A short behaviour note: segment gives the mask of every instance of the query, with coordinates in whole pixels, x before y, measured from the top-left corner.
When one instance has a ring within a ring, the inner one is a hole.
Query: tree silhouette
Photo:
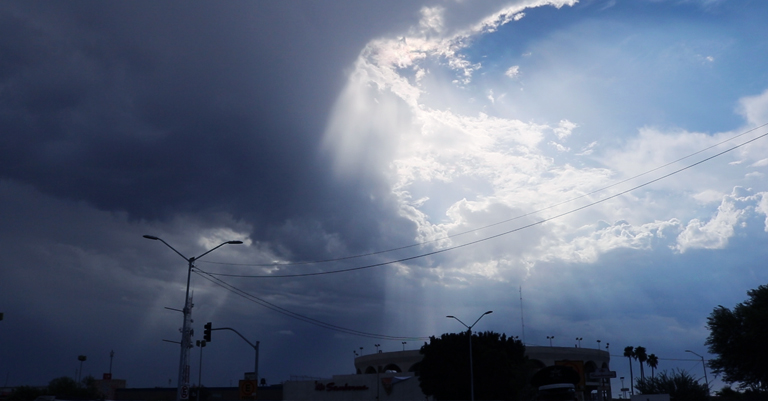
[[[762,285],[757,288],[747,292],[749,299],[742,303],[738,304],[731,310],[722,306],[716,307],[707,319],[707,326],[710,330],[710,334],[705,343],[709,348],[709,352],[718,356],[708,362],[708,366],[717,374],[723,374],[723,380],[728,383],[739,383],[739,388],[747,388],[764,391],[768,390],[768,366],[765,362],[768,358],[768,296],[768,286]]]
[[[650,354],[649,356],[648,354],[647,364],[652,370],[652,377],[655,377],[655,369],[657,368],[658,364],[658,357],[654,354]]]
[[[88,399],[92,400],[98,398],[98,392],[94,385],[95,385],[95,381],[92,376],[87,376],[84,380],[86,386],[80,386],[77,381],[69,377],[61,377],[51,380],[47,388],[47,394],[56,396],[56,398],[63,399]]]
[[[45,395],[45,391],[37,387],[25,385],[23,386],[15,387],[10,393],[6,399],[8,401],[30,401],[34,400],[40,396]]]
[[[54,396],[58,399],[73,400],[95,400],[104,397],[99,394],[95,384],[95,379],[90,375],[82,380],[83,386],[79,385],[75,379],[68,377],[62,377],[56,378],[50,381],[47,387],[43,388],[28,386],[22,386],[14,388],[7,398],[8,401],[31,401],[35,399],[39,396],[49,395]]]
[[[626,346],[624,350],[624,354],[623,355],[628,358],[629,362],[630,372],[630,382],[632,385],[630,386],[631,392],[634,396],[634,382],[632,368],[632,359],[634,356],[634,347],[630,346]]]
[[[706,385],[701,383],[682,369],[669,373],[665,371],[660,372],[659,377],[647,378],[642,378],[638,380],[636,387],[641,394],[670,394],[670,401],[697,401],[707,399],[708,395],[708,390]]]
[[[648,357],[647,352],[645,348],[641,346],[635,347],[634,354],[634,355],[637,360],[638,360],[640,365],[640,369],[641,379],[645,379],[644,372],[644,364],[646,361]]]
[[[521,342],[493,332],[472,333],[475,400],[519,400],[524,396],[530,376],[530,370],[525,355],[525,347]],[[416,368],[419,378],[420,386],[424,394],[440,400],[466,400],[470,398],[469,341],[467,332],[444,334],[439,338],[430,337],[430,341],[422,346],[420,352],[424,357]]]

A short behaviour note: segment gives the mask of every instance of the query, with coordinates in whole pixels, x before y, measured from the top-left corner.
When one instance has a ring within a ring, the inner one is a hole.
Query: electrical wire
[[[663,358],[659,357],[658,360],[662,361],[674,361],[695,362],[701,362],[701,359],[696,359],[676,358]],[[612,354],[609,356],[613,357],[620,358],[626,358],[626,356],[622,354]]]
[[[344,269],[307,273],[288,274],[280,275],[253,275],[222,273],[205,272],[208,274],[214,276],[248,278],[291,278],[324,275],[348,272],[373,268],[417,259],[461,248],[490,240],[545,223],[607,201],[664,179],[744,146],[768,135],[768,132],[752,139],[701,160],[697,162],[673,171],[667,174],[607,197],[536,222],[532,223],[510,230],[463,244],[437,250],[404,258],[361,266]]]
[[[457,237],[489,228],[516,220],[548,210],[603,191],[659,170],[726,143],[759,129],[768,126],[768,123],[755,127],[742,133],[660,166],[609,185],[575,197],[514,217],[491,224],[470,230],[433,239],[390,249],[336,258],[324,259],[312,261],[294,262],[250,263],[234,263],[211,261],[203,261],[204,263],[235,266],[270,267],[295,266],[300,265],[317,264],[341,261],[377,255],[411,248],[443,240]]]
[[[394,336],[364,332],[335,325],[318,320],[283,308],[238,288],[198,268],[193,268],[193,272],[203,278],[245,299],[271,310],[291,318],[330,330],[352,335],[384,340],[395,340],[399,341],[404,340],[426,340],[430,337],[412,337]]]

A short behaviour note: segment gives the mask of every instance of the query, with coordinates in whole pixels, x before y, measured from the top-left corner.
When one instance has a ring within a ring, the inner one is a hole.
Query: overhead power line
[[[236,266],[269,267],[278,267],[317,264],[341,261],[360,258],[398,251],[461,236],[496,226],[516,220],[548,210],[603,191],[651,173],[659,170],[729,142],[768,125],[768,123],[759,126],[695,152],[644,172],[587,193],[517,216],[484,226],[454,234],[443,236],[435,239],[413,243],[399,247],[366,253],[351,255],[343,257],[324,259],[309,261],[285,262],[259,263],[233,263],[213,261],[203,261],[203,263]]]
[[[415,337],[393,336],[381,334],[371,333],[346,328],[328,323],[288,310],[240,289],[198,268],[194,268],[193,272],[205,279],[247,300],[288,317],[330,330],[352,335],[383,340],[427,340],[429,337]]]
[[[220,279],[216,276],[265,278],[279,278],[312,276],[348,272],[403,262],[453,250],[486,241],[541,224],[604,202],[674,175],[746,145],[768,135],[766,133],[756,137],[692,164],[676,170],[657,178],[602,199],[551,217],[498,234],[463,244],[406,258],[351,268],[332,271],[285,275],[241,275],[221,273],[213,273],[194,268],[193,272],[207,280],[247,300],[294,319],[298,320],[330,330],[352,335],[385,340],[425,340],[429,337],[410,337],[394,336],[365,332],[346,328],[321,321],[283,308],[238,288]],[[718,144],[628,179],[570,200],[553,205],[535,212],[529,213],[518,218],[557,206],[611,187],[657,170],[723,143]],[[484,227],[489,227],[513,220],[511,219]],[[336,259],[338,260],[350,259],[351,257]],[[381,254],[387,251],[376,252]],[[397,248],[402,249],[412,246]]]
[[[399,259],[350,268],[327,271],[278,275],[261,275],[239,274],[205,272],[212,276],[251,278],[289,278],[313,276],[342,273],[379,267],[412,260],[446,252],[483,242],[539,225],[544,223],[576,212],[607,201],[664,179],[744,146],[768,135],[767,133],[761,135],[689,165],[673,171],[667,174],[607,197],[596,201],[544,219],[510,230],[497,234],[466,243],[433,251]]]

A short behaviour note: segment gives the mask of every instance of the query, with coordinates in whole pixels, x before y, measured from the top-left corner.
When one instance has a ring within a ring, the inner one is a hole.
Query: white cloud
[[[586,231],[586,234],[580,234],[570,240],[566,240],[562,237],[558,237],[541,248],[542,260],[560,260],[578,263],[593,263],[603,254],[609,251],[620,248],[641,249],[650,249],[655,238],[666,238],[672,233],[677,233],[680,228],[680,223],[676,218],[669,221],[657,221],[635,226],[626,221],[621,220],[609,225],[605,222],[601,222],[595,225],[583,227],[580,231]]]
[[[720,203],[726,194],[714,190],[708,189],[693,195],[693,198],[702,203],[707,204],[716,202]]]
[[[768,90],[764,90],[760,95],[745,97],[740,100],[740,106],[738,109],[739,113],[743,115],[746,120],[753,126],[759,126],[768,123]]]
[[[571,135],[573,130],[579,126],[574,123],[567,120],[561,120],[558,125],[558,127],[553,129],[559,140],[561,140]]]
[[[706,224],[699,219],[693,219],[688,223],[680,234],[677,239],[677,244],[673,247],[680,252],[683,253],[690,249],[722,249],[727,245],[729,240],[734,234],[735,229],[737,225],[743,218],[748,209],[738,207],[736,202],[755,201],[758,196],[738,196],[744,191],[740,188],[734,188],[733,193],[723,198],[722,202],[718,208],[716,213]]]
[[[591,155],[594,151],[595,146],[596,148],[597,142],[593,141],[586,146],[582,148],[581,152],[576,154],[578,156],[586,156]]]
[[[443,29],[444,19],[443,15],[445,10],[443,7],[424,7],[421,11],[422,18],[419,23],[422,33],[428,33],[431,31],[436,33],[440,33]]]
[[[566,147],[561,144],[551,141],[550,144],[551,145],[555,147],[559,152],[569,152],[570,150],[570,148]]]
[[[511,78],[517,78],[520,73],[519,69],[521,68],[517,65],[514,66],[510,67],[505,73],[505,75]]]
[[[768,193],[764,192],[759,194],[760,196],[759,201],[755,209],[757,213],[765,215],[766,217],[764,221],[764,231],[768,232]]]

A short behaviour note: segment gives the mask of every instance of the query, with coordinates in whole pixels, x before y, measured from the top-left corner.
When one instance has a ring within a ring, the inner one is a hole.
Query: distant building
[[[414,373],[415,365],[423,358],[418,349],[406,351],[384,352],[360,356],[354,360],[356,374],[346,375],[335,375],[331,378],[299,381],[289,381],[284,383],[284,400],[390,400],[394,401],[409,400],[424,400],[425,396],[421,391],[418,380]],[[611,392],[609,379],[604,380],[591,378],[590,374],[601,370],[610,371],[610,355],[607,351],[585,348],[526,346],[526,355],[539,368],[556,365],[564,365],[572,367],[583,378],[576,389],[585,400],[598,400],[600,389],[610,397]]]
[[[99,394],[103,396],[107,400],[116,400],[116,391],[119,389],[126,389],[126,380],[122,379],[112,379],[111,375],[105,374],[103,380],[95,380],[94,384]]]
[[[175,401],[177,394],[177,387],[156,387],[154,388],[130,388],[118,389],[114,400],[119,401]],[[204,387],[204,391],[202,394],[201,401],[226,401],[241,400],[241,389],[237,387]],[[256,400],[280,400],[284,399],[282,385],[278,384],[279,385],[259,386],[256,392]],[[190,398],[190,401],[196,401],[196,396]],[[198,388],[194,388],[192,393],[197,392]]]

